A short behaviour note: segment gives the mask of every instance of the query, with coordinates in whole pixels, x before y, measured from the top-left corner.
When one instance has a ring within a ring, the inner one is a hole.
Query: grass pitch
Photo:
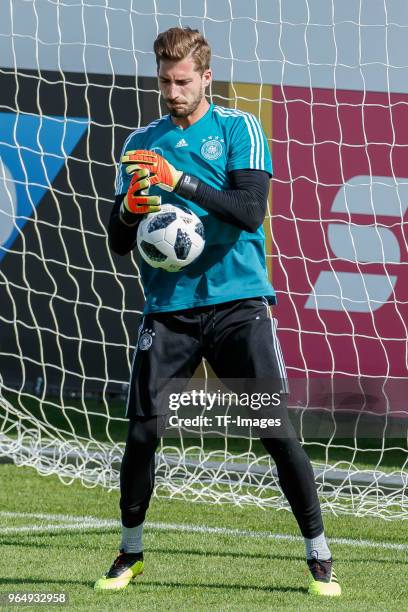
[[[307,594],[308,576],[304,560],[304,548],[301,538],[275,539],[261,533],[299,536],[298,529],[290,512],[244,507],[196,504],[173,500],[154,499],[148,517],[149,525],[144,536],[146,566],[144,575],[124,592],[98,593],[93,591],[93,583],[108,568],[116,554],[119,538],[118,491],[109,492],[100,488],[86,489],[79,484],[63,485],[56,476],[42,477],[30,468],[19,468],[9,464],[0,464],[0,542],[2,553],[0,557],[0,592],[67,592],[70,610],[207,610],[209,606],[216,610],[383,610],[408,610],[408,531],[402,521],[387,522],[381,519],[325,515],[326,532],[330,538],[347,538],[349,543],[331,543],[337,573],[343,589],[343,597],[332,600],[313,598]],[[361,540],[368,540],[378,546],[362,545]],[[250,533],[231,533],[232,529]],[[2,606],[6,610],[23,608]],[[207,529],[218,527],[226,531]],[[52,609],[43,604],[40,609]]]

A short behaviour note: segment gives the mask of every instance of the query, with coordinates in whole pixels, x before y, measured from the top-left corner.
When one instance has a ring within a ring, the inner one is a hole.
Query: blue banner
[[[88,120],[81,118],[69,118],[58,116],[41,116],[32,114],[0,113],[0,262],[7,253],[25,224],[33,215],[46,192],[52,188],[52,183],[86,130],[88,125]]]

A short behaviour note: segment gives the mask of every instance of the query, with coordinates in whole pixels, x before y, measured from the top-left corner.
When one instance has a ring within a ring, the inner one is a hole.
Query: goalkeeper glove
[[[127,172],[132,175],[137,168],[143,168],[149,170],[150,174],[148,181],[150,186],[157,185],[163,189],[170,192],[175,190],[183,175],[183,172],[179,171],[162,156],[152,151],[144,150],[134,150],[130,151],[126,151],[124,156],[120,159],[122,164],[127,164]]]
[[[148,195],[148,189],[150,185],[149,170],[135,166],[133,167],[132,178],[126,195],[122,204],[123,207],[122,212],[127,216],[123,220],[128,224],[129,218],[125,211],[134,214],[145,214],[160,211],[161,198],[160,196]]]

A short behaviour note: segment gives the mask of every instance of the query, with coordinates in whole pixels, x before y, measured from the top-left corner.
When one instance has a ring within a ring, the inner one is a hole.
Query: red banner
[[[273,153],[274,171],[272,198],[273,259],[272,264],[273,283],[278,293],[278,304],[273,311],[279,322],[280,336],[289,377],[337,375],[353,375],[386,377],[408,377],[407,356],[408,316],[408,251],[407,244],[408,166],[408,95],[273,87]]]

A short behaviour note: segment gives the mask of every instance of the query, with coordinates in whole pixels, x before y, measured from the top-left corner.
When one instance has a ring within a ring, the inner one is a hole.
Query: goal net
[[[209,97],[215,104],[251,112],[262,122],[272,153],[274,171],[265,225],[268,269],[279,300],[274,310],[290,384],[290,414],[314,466],[323,510],[407,519],[408,318],[406,213],[408,202],[408,66],[405,51],[408,11],[404,3],[379,0],[326,1],[242,0],[3,0],[0,33],[0,456],[47,474],[55,473],[66,483],[79,478],[85,486],[117,487],[126,430],[125,399],[143,299],[135,253],[121,259],[109,250],[106,229],[112,202],[116,165],[124,139],[135,129],[163,115],[151,46],[157,33],[177,24],[202,29],[212,46],[214,79]],[[208,502],[287,507],[273,465],[254,436],[209,436],[199,427],[194,438],[182,430],[177,439],[165,438],[157,452],[157,494]],[[212,375],[205,362],[196,377],[209,381]]]

